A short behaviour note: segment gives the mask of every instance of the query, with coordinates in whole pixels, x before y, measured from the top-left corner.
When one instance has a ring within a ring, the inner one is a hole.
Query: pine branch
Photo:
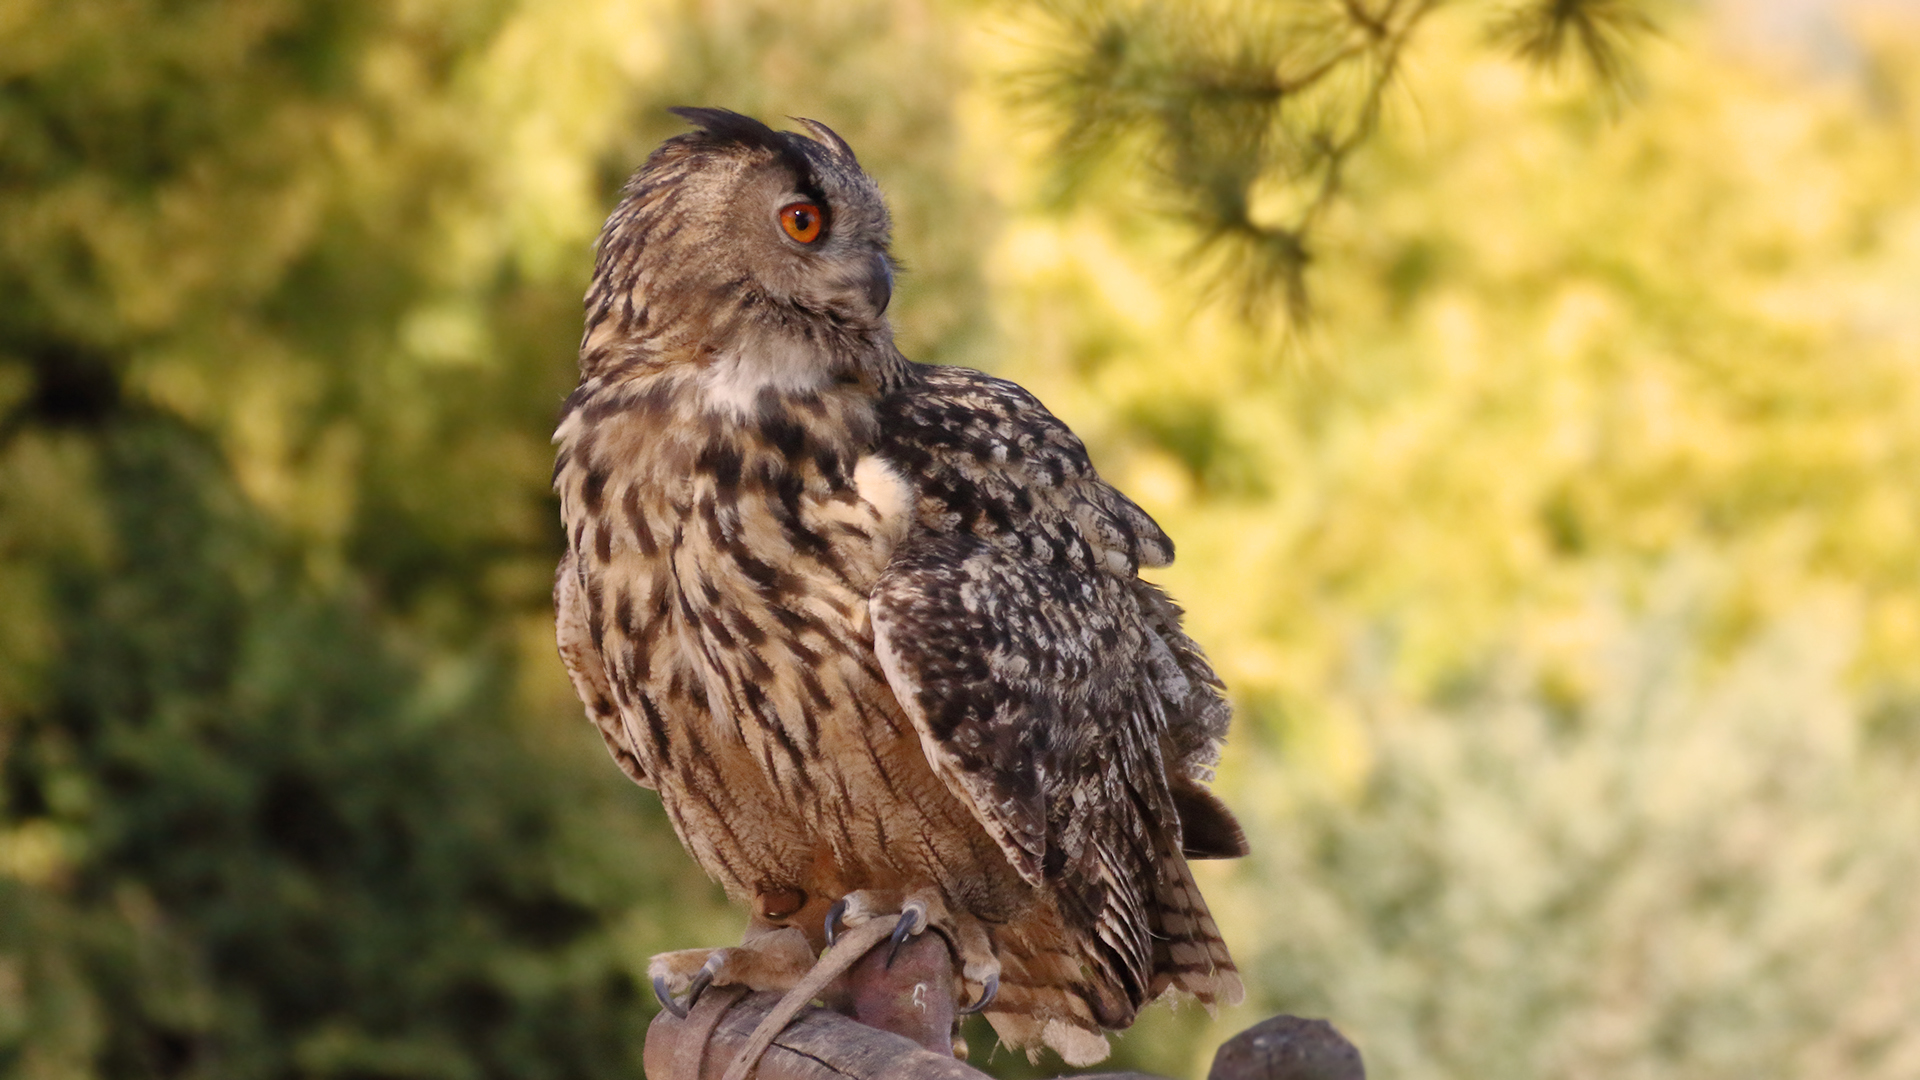
[[[1344,194],[1347,168],[1377,132],[1387,101],[1420,30],[1447,0],[1295,0],[1258,6],[1215,7],[1196,0],[1048,0],[1036,6],[1048,21],[1052,52],[1022,79],[1020,97],[1055,118],[1060,198],[1076,199],[1103,167],[1116,166],[1144,179],[1149,205],[1184,222],[1192,232],[1190,263],[1216,295],[1233,297],[1245,319],[1262,323],[1277,314],[1298,324],[1312,313],[1307,278],[1316,230]],[[1642,0],[1536,0],[1503,9],[1493,22],[1492,39],[1527,62],[1553,68],[1575,50],[1605,88],[1623,87],[1632,78],[1631,45],[1654,27]]]

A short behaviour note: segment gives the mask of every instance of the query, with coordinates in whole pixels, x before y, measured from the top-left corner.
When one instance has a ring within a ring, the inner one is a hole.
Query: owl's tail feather
[[[1158,915],[1153,935],[1154,957],[1150,997],[1156,998],[1169,989],[1190,993],[1211,1011],[1217,1005],[1236,1005],[1244,1001],[1244,988],[1237,969],[1187,863],[1177,846],[1168,844],[1159,853]]]
[[[1097,1015],[1102,1011],[1132,1016],[1117,988],[1096,985],[1095,967],[1077,947],[1057,947],[1071,941],[1055,912],[1001,929],[997,936],[1002,969],[1000,993],[985,1014],[1004,1043],[1035,1055],[1040,1047],[1052,1048],[1069,1066],[1092,1065],[1108,1056],[1109,1048]],[[1241,978],[1178,845],[1165,839],[1158,854],[1159,874],[1153,897],[1153,971],[1148,998],[1157,998],[1170,989],[1190,994],[1208,1007],[1239,1004],[1245,997]]]
[[[1055,911],[1002,929],[996,936],[1002,966],[1000,991],[985,1015],[1005,1045],[1026,1050],[1032,1060],[1042,1047],[1054,1050],[1067,1064],[1077,1067],[1094,1064],[1108,1056],[1109,1047],[1090,1003],[1100,992],[1089,982],[1086,964],[1077,949],[1056,947],[1070,940]]]

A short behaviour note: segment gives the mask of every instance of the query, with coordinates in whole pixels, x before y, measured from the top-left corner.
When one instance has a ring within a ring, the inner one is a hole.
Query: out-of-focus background
[[[1153,1010],[1117,1046],[1119,1064],[1197,1076],[1220,1039],[1276,1010],[1332,1017],[1384,1078],[1920,1077],[1920,30],[1915,3],[1349,0],[990,3],[929,0],[0,0],[0,1074],[29,1078],[636,1078],[653,950],[731,941],[742,924],[680,851],[651,795],[625,783],[582,718],[552,651],[546,593],[559,546],[547,434],[572,372],[592,240],[622,181],[690,103],[824,119],[849,139],[893,201],[904,274],[894,309],[907,353],[1021,379],[1086,438],[1099,469],[1153,512],[1180,544],[1168,584],[1231,687],[1239,714],[1218,785],[1249,827],[1254,856],[1200,872],[1251,988],[1244,1008]],[[1031,1068],[977,1036],[975,1061],[1011,1077]]]

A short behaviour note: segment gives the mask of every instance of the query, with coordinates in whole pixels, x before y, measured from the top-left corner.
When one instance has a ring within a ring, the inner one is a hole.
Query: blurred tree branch
[[[1287,319],[1298,324],[1311,313],[1307,278],[1316,227],[1345,191],[1345,169],[1374,133],[1407,54],[1429,17],[1444,8],[1485,9],[1488,42],[1541,69],[1555,69],[1575,56],[1603,95],[1622,94],[1635,85],[1632,48],[1655,28],[1647,0],[1525,0],[1519,3],[1448,3],[1444,0],[1290,0],[1262,5],[1181,0],[1040,0],[1036,7],[1048,25],[1042,57],[1020,80],[1020,98],[1054,117],[1061,197],[1071,202],[1101,166],[1112,165],[1144,175],[1154,208],[1168,210],[1193,233],[1192,254],[1214,292],[1236,297],[1243,318],[1263,322],[1278,300]]]

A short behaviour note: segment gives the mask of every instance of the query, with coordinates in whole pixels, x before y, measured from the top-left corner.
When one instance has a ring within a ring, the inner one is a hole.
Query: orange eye
[[[786,233],[793,239],[802,243],[812,243],[820,235],[822,220],[820,208],[814,203],[801,202],[787,205],[779,211],[779,219]]]

